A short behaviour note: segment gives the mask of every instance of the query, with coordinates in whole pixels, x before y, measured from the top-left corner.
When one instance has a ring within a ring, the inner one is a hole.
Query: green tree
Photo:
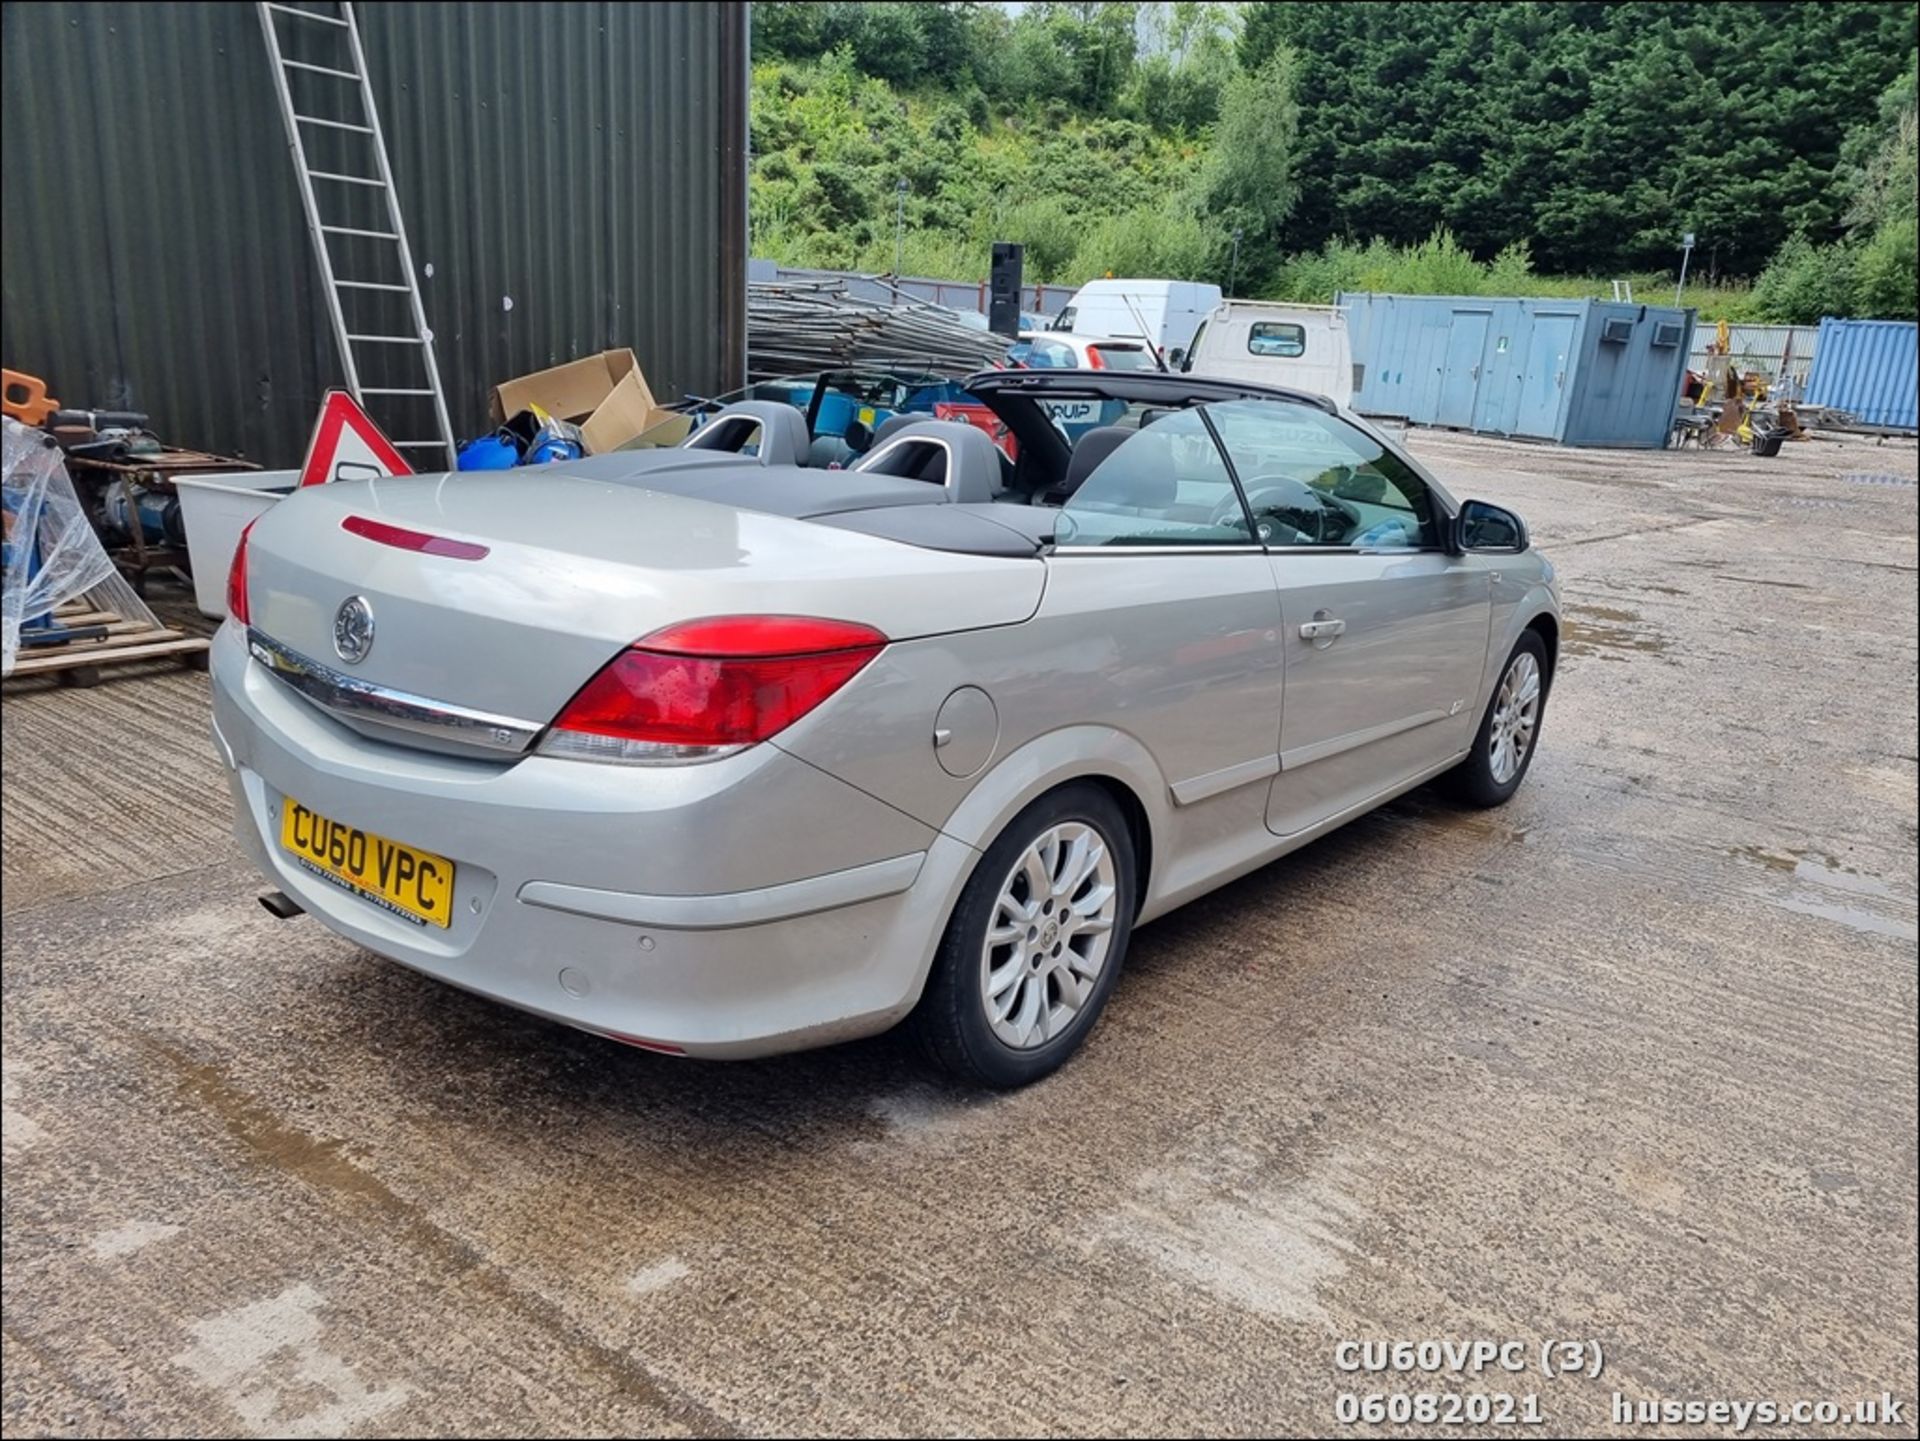
[[[1223,5],[1186,0],[1143,6],[1147,36],[1146,54],[1137,59],[1122,107],[1158,130],[1197,133],[1217,120],[1223,90],[1236,71],[1234,14]]]
[[[1846,220],[1852,225],[1874,227],[1888,220],[1915,216],[1920,194],[1920,120],[1916,114],[1916,59],[1910,61],[1907,71],[1881,96],[1876,123],[1859,128],[1841,148],[1841,174],[1843,186],[1850,199]]]
[[[1576,0],[1502,4],[1408,3],[1361,4],[1250,5],[1239,45],[1243,68],[1288,45],[1299,55],[1299,200],[1289,227],[1303,249],[1332,237],[1377,235],[1407,245],[1445,223],[1475,255],[1488,256],[1516,238],[1530,238],[1539,265],[1563,273],[1621,274],[1674,264],[1680,231],[1696,230],[1707,268],[1751,275],[1796,231],[1825,242],[1838,236],[1847,197],[1832,181],[1842,137],[1873,115],[1874,97],[1912,65],[1912,9],[1864,0],[1825,4],[1592,3]]]
[[[1220,116],[1199,182],[1199,206],[1210,227],[1223,237],[1241,231],[1241,276],[1252,278],[1270,273],[1279,263],[1283,240],[1280,227],[1295,203],[1295,147],[1299,111],[1294,99],[1295,63],[1292,50],[1283,47],[1271,51],[1253,71],[1234,75],[1228,82],[1221,103]]]
[[[1850,137],[1842,152],[1842,181],[1851,199],[1846,218],[1860,239],[1853,266],[1856,303],[1862,315],[1883,318],[1914,318],[1920,311],[1920,198],[1915,194],[1920,177],[1920,122],[1916,116],[1916,77],[1912,66],[1881,98],[1877,122]]]

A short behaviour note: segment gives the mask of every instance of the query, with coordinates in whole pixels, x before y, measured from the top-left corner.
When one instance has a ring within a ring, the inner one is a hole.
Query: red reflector
[[[787,728],[846,684],[886,646],[886,636],[867,626],[839,621],[787,616],[736,616],[679,623],[649,635],[610,662],[571,701],[554,723],[556,729],[671,746],[719,747],[755,744]]]
[[[230,564],[226,595],[228,615],[242,625],[250,624],[250,610],[248,596],[247,554],[249,534],[258,517],[243,528]]]
[[[475,561],[482,559],[490,553],[487,546],[423,533],[355,515],[342,520],[342,528],[351,533],[382,544],[441,557]]]

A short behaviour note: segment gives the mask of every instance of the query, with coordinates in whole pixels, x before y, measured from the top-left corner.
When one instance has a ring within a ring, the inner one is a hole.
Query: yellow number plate
[[[455,865],[447,859],[322,817],[289,797],[282,798],[281,845],[309,869],[396,914],[417,923],[450,926]]]

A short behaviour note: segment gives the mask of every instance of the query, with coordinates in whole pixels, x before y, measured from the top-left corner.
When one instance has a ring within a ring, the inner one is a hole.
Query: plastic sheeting
[[[4,419],[4,451],[0,463],[0,506],[4,511],[4,581],[0,603],[0,675],[12,674],[23,633],[44,626],[56,607],[85,595],[96,609],[111,610],[123,618],[158,626],[157,620],[113,565],[86,517],[65,466],[62,452],[45,432]]]

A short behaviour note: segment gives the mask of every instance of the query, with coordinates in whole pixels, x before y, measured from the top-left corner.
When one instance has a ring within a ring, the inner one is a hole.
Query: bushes
[[[1269,298],[1327,305],[1342,291],[1370,291],[1390,293],[1551,298],[1609,297],[1611,284],[1582,277],[1547,277],[1534,274],[1526,242],[1510,244],[1489,262],[1477,261],[1442,227],[1418,245],[1396,246],[1377,238],[1363,245],[1337,240],[1314,252],[1293,255],[1283,264],[1273,282],[1259,293]],[[1739,285],[1707,285],[1696,282],[1689,285],[1681,303],[1697,309],[1706,320],[1758,320],[1749,289]],[[1669,303],[1673,280],[1656,272],[1627,277],[1638,299],[1647,303]]]
[[[1920,311],[1916,295],[1920,264],[1920,224],[1913,215],[1883,221],[1856,254],[1853,271],[1858,315],[1871,318],[1914,319]]]
[[[1208,278],[1217,273],[1221,253],[1218,231],[1204,225],[1189,209],[1176,204],[1160,208],[1146,207],[1107,217],[1096,224],[1079,244],[1066,271],[1069,283],[1101,276]]]
[[[1771,323],[1814,324],[1824,315],[1847,316],[1855,313],[1854,253],[1844,242],[1821,246],[1801,235],[1792,236],[1782,245],[1756,281],[1750,298],[1753,317]]]
[[[1753,286],[1747,318],[1774,323],[1813,324],[1824,316],[1894,319],[1916,318],[1916,277],[1920,272],[1920,222],[1910,215],[1886,218],[1863,237],[1819,245],[1798,234],[1781,246]]]
[[[1396,247],[1378,237],[1364,246],[1334,240],[1317,253],[1297,255],[1285,262],[1269,291],[1269,297],[1324,305],[1341,290],[1436,295],[1530,294],[1534,279],[1524,241],[1508,247],[1492,263],[1477,262],[1443,226],[1415,245]]]

